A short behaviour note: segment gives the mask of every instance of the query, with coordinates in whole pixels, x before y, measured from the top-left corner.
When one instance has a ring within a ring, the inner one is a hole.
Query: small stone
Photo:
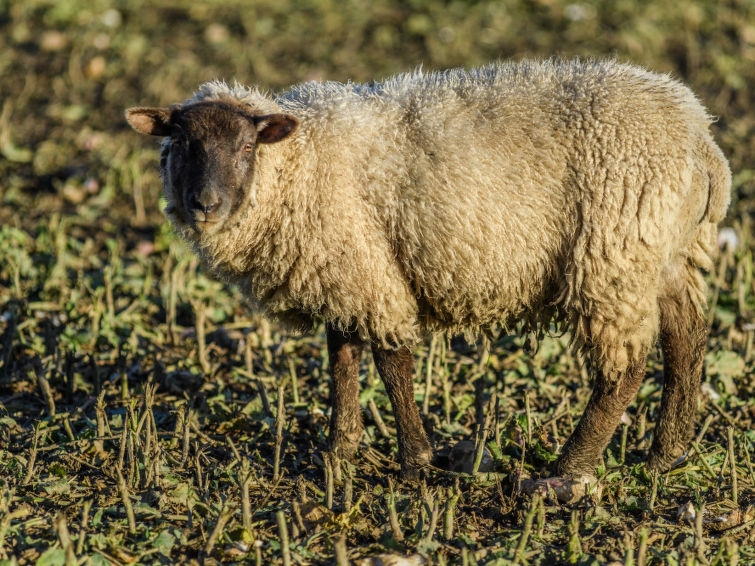
[[[55,30],[47,30],[41,34],[40,41],[40,48],[44,51],[54,52],[62,50],[67,44],[67,38],[62,32]]]
[[[205,30],[204,36],[207,41],[211,43],[216,44],[223,43],[227,41],[230,35],[228,29],[224,25],[216,23],[210,23]]]
[[[685,504],[680,506],[677,512],[677,516],[680,523],[681,522],[694,523],[696,516],[696,511],[691,501],[689,501]]]
[[[735,250],[737,248],[739,241],[738,235],[734,229],[730,227],[722,227],[719,231],[717,243],[720,249],[727,249],[731,251]]]
[[[452,448],[449,457],[450,470],[459,473],[464,473],[471,474],[473,469],[476,454],[475,443],[470,440],[461,440]],[[482,458],[478,469],[478,473],[484,473],[492,471],[493,467],[493,460],[492,456],[488,450],[484,447]]]

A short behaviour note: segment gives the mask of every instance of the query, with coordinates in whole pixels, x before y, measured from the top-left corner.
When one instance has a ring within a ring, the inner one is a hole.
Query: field
[[[755,203],[755,3],[750,0],[696,1],[436,0],[301,0],[213,1],[0,0],[0,483],[0,565],[229,563],[284,564],[737,564],[755,564],[755,435],[753,225]],[[354,465],[329,461],[325,454],[328,416],[328,371],[323,327],[310,335],[290,335],[246,309],[238,292],[204,276],[187,248],[174,236],[161,211],[157,142],[135,134],[123,120],[123,109],[133,105],[164,105],[186,99],[200,82],[218,77],[275,90],[308,79],[367,81],[422,66],[427,69],[475,65],[499,58],[546,57],[553,55],[615,57],[675,75],[691,86],[717,119],[713,130],[734,171],[732,206],[724,223],[730,240],[710,274],[711,329],[696,437],[685,462],[662,476],[648,473],[643,464],[660,398],[663,368],[655,351],[648,363],[648,377],[598,467],[601,489],[568,506],[518,490],[520,478],[544,476],[587,403],[591,382],[588,367],[571,352],[568,335],[547,337],[537,349],[532,335],[502,335],[461,352],[440,336],[417,347],[415,391],[443,466],[416,483],[400,481],[391,408],[368,355],[362,361],[362,394],[366,431]],[[447,471],[472,462],[476,447],[485,448],[486,473],[470,474]]]

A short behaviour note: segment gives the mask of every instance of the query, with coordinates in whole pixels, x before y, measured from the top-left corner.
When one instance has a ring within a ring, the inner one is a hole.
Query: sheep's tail
[[[731,174],[727,159],[706,130],[699,138],[695,180],[699,184],[698,188],[704,195],[707,191],[707,202],[693,239],[686,249],[687,262],[687,290],[691,303],[697,305],[698,311],[702,316],[706,304],[707,286],[698,268],[711,272],[714,268],[713,261],[718,251],[717,239],[718,233],[718,224],[725,216],[730,201],[731,183]]]
[[[723,220],[730,202],[731,174],[728,163],[722,151],[715,143],[710,135],[706,133],[701,141],[701,147],[704,165],[707,169],[708,181],[708,201],[703,220],[715,224]]]

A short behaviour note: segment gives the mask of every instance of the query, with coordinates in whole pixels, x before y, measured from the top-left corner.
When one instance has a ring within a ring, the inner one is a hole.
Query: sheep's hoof
[[[348,461],[352,461],[357,450],[362,436],[362,430],[350,434],[341,432],[331,435],[328,444],[328,451],[337,458]]]
[[[665,472],[680,465],[686,461],[689,455],[680,448],[669,453],[656,450],[652,450],[646,461],[646,467],[649,471],[661,473]]]
[[[424,450],[414,455],[410,458],[403,461],[401,465],[401,474],[403,480],[410,481],[417,481],[420,479],[422,470],[429,466],[431,463],[433,455],[431,450]]]
[[[579,476],[559,476],[536,480],[529,478],[520,481],[520,490],[529,494],[538,494],[551,499],[556,503],[571,505],[581,501],[587,496],[599,502],[602,492],[602,488],[595,477],[591,475],[583,475]]]

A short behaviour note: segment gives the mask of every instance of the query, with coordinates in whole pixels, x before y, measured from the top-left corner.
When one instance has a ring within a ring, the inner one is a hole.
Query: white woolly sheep
[[[555,472],[568,476],[589,475],[645,375],[645,356],[659,334],[665,361],[664,389],[648,465],[664,469],[683,452],[691,434],[707,332],[703,314],[706,287],[698,268],[709,269],[717,230],[729,202],[730,174],[727,162],[709,133],[710,118],[690,90],[671,78],[614,61],[496,63],[479,69],[406,74],[373,84],[305,83],[275,96],[219,82],[204,83],[192,99],[170,108],[131,108],[126,118],[138,132],[165,137],[160,161],[169,219],[217,277],[235,284],[263,311],[301,328],[326,320],[333,379],[330,448],[349,458],[361,439],[362,425],[358,400],[358,365],[363,343],[368,341],[395,412],[402,471],[412,476],[432,455],[413,396],[411,347],[427,331],[470,332],[522,319],[540,331],[558,323],[571,329],[576,344],[591,356],[596,373],[594,390],[582,418],[560,455]]]

